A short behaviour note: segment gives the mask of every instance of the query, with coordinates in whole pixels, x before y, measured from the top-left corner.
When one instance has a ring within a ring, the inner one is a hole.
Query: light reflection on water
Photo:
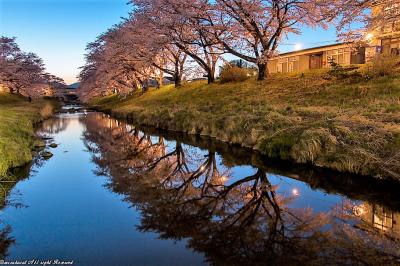
[[[40,134],[53,136],[59,146],[51,150],[55,156],[40,167],[33,167],[36,172],[27,179],[19,182],[13,190],[21,192],[19,198],[26,207],[21,209],[6,205],[1,216],[5,225],[9,225],[12,231],[7,235],[15,239],[8,249],[8,259],[63,259],[91,265],[188,265],[208,263],[217,264],[301,264],[305,262],[312,264],[365,263],[396,263],[394,256],[399,256],[400,223],[398,190],[399,185],[356,177],[351,178],[341,175],[279,163],[272,163],[249,151],[228,146],[214,141],[147,129],[142,130],[99,113],[60,114],[44,123]]]

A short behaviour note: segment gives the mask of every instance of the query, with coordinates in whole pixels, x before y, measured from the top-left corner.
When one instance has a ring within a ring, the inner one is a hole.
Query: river
[[[45,161],[38,155],[30,169],[9,192],[0,216],[2,228],[0,251],[6,261],[36,260],[42,262],[47,260],[72,261],[77,265],[246,265],[347,264],[394,264],[399,263],[400,215],[400,185],[393,182],[329,172],[320,169],[269,160],[250,150],[231,146],[211,139],[138,127],[97,112],[69,112],[59,114],[44,122],[37,133],[49,143],[59,144],[54,148],[46,147],[55,156]]]

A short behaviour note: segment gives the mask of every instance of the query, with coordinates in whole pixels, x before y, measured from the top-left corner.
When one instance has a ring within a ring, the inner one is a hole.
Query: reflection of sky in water
[[[111,192],[104,186],[107,178],[96,176],[92,171],[97,168],[91,161],[91,154],[86,152],[81,137],[84,128],[77,115],[63,115],[69,117],[69,123],[65,130],[55,135],[54,141],[60,144],[57,148],[51,150],[55,155],[42,167],[35,176],[18,183],[14,189],[21,192],[20,199],[28,208],[17,209],[12,207],[5,208],[1,216],[5,224],[10,224],[12,228],[12,235],[16,240],[16,244],[9,251],[10,255],[8,259],[68,259],[75,258],[76,262],[94,265],[126,265],[133,262],[138,265],[149,264],[167,264],[173,261],[180,265],[199,264],[203,261],[202,257],[187,249],[185,241],[159,240],[156,233],[141,233],[134,228],[140,223],[140,212],[131,208],[129,204],[123,201],[123,196]]]
[[[268,174],[269,180],[273,186],[278,186],[277,192],[286,197],[290,197],[294,199],[287,206],[295,208],[300,208],[311,207],[314,211],[319,212],[324,211],[328,211],[337,204],[341,202],[342,197],[337,195],[331,195],[319,190],[312,190],[308,184],[294,179],[282,176],[272,174]],[[231,170],[233,174],[234,178],[231,182],[235,181],[241,178],[252,175],[257,171],[253,167],[249,166],[241,166],[239,167],[233,167]]]
[[[288,177],[272,174],[268,174],[268,178],[273,186],[278,186],[277,192],[285,197],[289,197],[294,199],[288,204],[289,207],[296,208],[311,208],[316,212],[328,211],[341,202],[343,198],[342,196],[329,194],[323,191],[312,189],[307,183]],[[253,167],[248,165],[242,165],[229,168],[229,172],[231,173],[231,178],[225,183],[228,185],[238,180],[255,174],[257,170]],[[208,151],[195,147],[187,145],[183,145],[183,149],[191,151],[187,154],[195,154],[191,156],[198,159],[197,164],[190,165],[191,170],[196,170],[198,166],[204,159],[203,157],[208,153]],[[223,158],[217,154],[216,161],[221,174],[228,168],[223,165]],[[165,143],[169,152],[175,149],[175,141],[165,141]],[[151,140],[154,144],[158,141],[158,137],[152,136]]]
[[[157,233],[142,233],[135,228],[141,224],[141,214],[139,210],[130,207],[130,203],[124,200],[124,196],[112,192],[104,186],[110,181],[105,176],[97,176],[94,171],[99,168],[92,160],[93,155],[84,144],[83,134],[86,129],[84,114],[64,114],[51,121],[46,121],[43,126],[47,132],[54,132],[54,142],[60,145],[52,150],[55,156],[48,161],[30,178],[18,183],[13,190],[21,192],[21,203],[29,207],[18,209],[9,206],[5,208],[1,216],[4,222],[12,226],[12,235],[18,243],[10,248],[10,259],[68,259],[75,258],[76,262],[98,265],[102,264],[125,265],[134,263],[139,265],[150,264],[196,265],[202,263],[203,257],[186,247],[188,241],[160,240]],[[341,204],[345,197],[327,193],[319,189],[312,189],[308,184],[295,179],[268,173],[268,179],[273,187],[277,186],[277,192],[284,197],[293,198],[287,207],[296,208],[311,208],[315,212],[329,211],[336,205]],[[228,185],[243,178],[254,175],[258,169],[248,165],[235,166],[230,168],[225,165],[222,157],[217,154],[215,158],[219,174],[230,177],[224,184]],[[191,171],[197,170],[206,159],[209,151],[188,145],[182,144],[185,155],[192,163],[188,165]],[[167,153],[176,149],[176,142],[164,140]],[[150,136],[151,143],[159,143],[159,136]],[[112,127],[113,123],[109,119],[107,126]],[[133,127],[125,126],[126,131],[130,131]],[[90,144],[96,146],[95,142]],[[145,135],[140,133],[140,137]]]

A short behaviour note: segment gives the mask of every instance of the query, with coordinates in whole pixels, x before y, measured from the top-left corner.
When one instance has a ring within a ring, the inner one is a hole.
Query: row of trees
[[[0,39],[0,86],[6,87],[12,93],[22,94],[24,95],[36,97],[44,95],[46,90],[50,88],[57,88],[65,86],[65,82],[60,78],[50,74],[45,71],[45,67],[42,59],[33,53],[23,52],[18,45],[15,38],[10,38],[2,36]]]
[[[209,83],[214,82],[217,63],[223,54],[230,54],[258,66],[258,80],[264,80],[268,73],[267,63],[272,57],[276,56],[279,44],[290,33],[299,34],[302,27],[321,27],[326,28],[334,22],[342,37],[349,38],[362,36],[360,29],[351,29],[355,21],[359,25],[370,25],[372,21],[366,10],[377,1],[367,0],[249,0],[195,0],[191,1],[181,0],[131,0],[133,7],[130,17],[100,36],[87,47],[88,53],[86,57],[87,62],[79,76],[82,84],[82,89],[93,94],[104,92],[112,88],[129,91],[133,88],[142,88],[149,79],[162,80],[163,74],[172,77],[176,86],[180,86],[183,76],[193,75],[195,65],[207,78]],[[400,0],[387,0],[382,4],[389,5]]]

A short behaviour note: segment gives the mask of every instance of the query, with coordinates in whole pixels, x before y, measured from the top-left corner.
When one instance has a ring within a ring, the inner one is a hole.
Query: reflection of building
[[[400,213],[391,211],[381,206],[364,203],[357,208],[356,214],[360,216],[364,222],[376,229],[390,236],[395,238],[400,239]]]
[[[382,0],[375,2],[372,8],[371,26],[368,33],[365,37],[368,44],[364,47],[356,49],[349,46],[351,45],[341,43],[318,47],[281,54],[277,57],[272,59],[268,62],[268,69],[270,73],[282,73],[302,71],[313,69],[329,68],[331,60],[341,65],[345,66],[353,64],[363,64],[372,60],[377,54],[382,53],[386,55],[400,55],[400,22],[398,19],[400,16],[400,4],[398,0]]]

